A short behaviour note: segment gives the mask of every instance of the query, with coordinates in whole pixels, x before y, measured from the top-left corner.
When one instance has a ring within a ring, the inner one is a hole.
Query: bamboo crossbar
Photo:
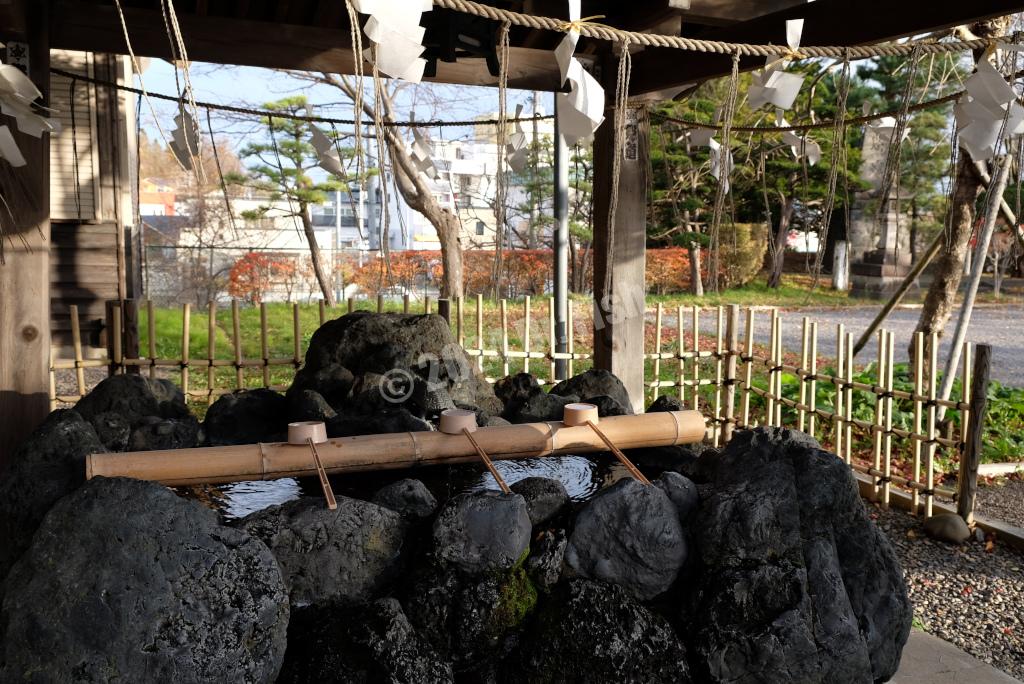
[[[493,460],[601,452],[609,448],[589,425],[567,426],[558,421],[480,428],[474,434],[475,446],[461,434],[451,435],[439,432],[411,432],[336,438],[317,445],[325,471],[332,474],[470,462],[479,460],[478,446]],[[155,481],[174,486],[315,475],[306,446],[283,443],[261,444],[161,451],[97,453],[86,457],[87,478],[124,476]],[[699,442],[705,435],[704,418],[697,412],[679,411],[608,417],[601,420],[601,433],[621,450]]]

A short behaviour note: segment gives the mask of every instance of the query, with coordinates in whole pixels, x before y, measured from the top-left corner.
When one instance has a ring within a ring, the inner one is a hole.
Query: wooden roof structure
[[[818,0],[812,3],[794,0],[582,0],[582,16],[604,15],[599,22],[622,29],[738,43],[785,45],[785,19],[805,18],[802,45],[854,46],[874,43],[1020,11],[1024,0]],[[16,170],[17,184],[1,188],[5,196],[17,195],[23,207],[4,232],[20,234],[8,242],[7,263],[0,267],[0,460],[42,420],[48,410],[49,356],[49,260],[48,137],[38,139],[16,132],[14,136],[29,165]],[[353,62],[345,0],[173,0],[181,31],[191,61],[290,69],[352,73]],[[595,138],[595,300],[616,299],[643,290],[647,172],[646,147],[649,124],[642,109],[629,116],[631,148],[640,152],[623,160],[614,227],[607,220],[614,141],[610,125],[601,126]],[[49,90],[49,50],[53,48],[124,54],[127,48],[114,0],[7,0],[0,4],[0,41],[18,41],[28,46],[28,73],[46,97]],[[475,85],[497,84],[496,21],[436,7],[423,16],[429,81]],[[730,56],[645,46],[633,55],[630,94],[655,99],[676,93],[682,87],[730,72]],[[558,91],[561,86],[553,50],[562,32],[513,26],[510,33],[509,87]],[[643,315],[603,320],[595,337],[595,363],[622,376],[632,396],[642,397]],[[133,49],[140,56],[167,58],[172,56],[160,0],[121,0]],[[536,16],[567,18],[567,0],[487,0],[492,6]],[[592,56],[597,75],[610,93],[614,75],[611,43],[582,38],[576,56]],[[764,63],[764,57],[743,57],[741,67],[748,70]],[[611,292],[604,292],[603,278],[611,270]]]

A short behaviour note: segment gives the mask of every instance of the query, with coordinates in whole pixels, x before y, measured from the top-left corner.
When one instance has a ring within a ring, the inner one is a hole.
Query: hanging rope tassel
[[[610,260],[614,258],[614,247],[616,230],[615,226],[619,193],[622,160],[624,152],[626,118],[629,84],[631,76],[631,54],[629,50],[630,40],[627,36],[620,44],[620,56],[618,65],[614,106],[613,153],[612,179],[608,210],[608,237],[607,252]],[[605,296],[610,295],[612,290],[612,269],[609,265],[605,270],[603,287]]]
[[[507,94],[507,87],[509,52],[509,36],[510,22],[506,20],[501,25],[498,35],[498,54],[499,64],[498,87],[498,125],[496,134],[497,154],[497,164],[495,184],[495,201],[494,210],[496,225],[495,248],[495,256],[492,268],[492,281],[496,299],[502,297],[503,254],[505,243],[504,239],[506,215],[506,187],[505,166],[506,162]]]
[[[898,183],[900,168],[903,139],[905,134],[909,117],[910,104],[920,61],[920,51],[916,46],[911,55],[909,65],[909,72],[906,85],[901,97],[900,109],[890,137],[889,148],[879,193],[880,202],[878,208],[876,218],[880,223],[888,213],[888,206],[893,187]],[[896,216],[897,246],[898,251],[899,211],[897,206]]]
[[[233,236],[238,239],[238,233],[232,206],[225,181],[213,131],[211,114],[210,110],[206,108],[206,116],[212,152],[219,179],[219,183],[221,188]]]
[[[723,113],[722,138],[719,154],[719,181],[716,194],[709,239],[710,246],[709,273],[709,290],[716,293],[719,289],[719,236],[721,223],[729,188],[732,126],[737,102],[739,79],[739,51],[733,54],[728,96]]]
[[[837,94],[837,107],[832,138],[832,152],[827,185],[827,191],[822,211],[822,223],[819,233],[819,242],[814,264],[811,291],[816,288],[822,271],[826,247],[835,204],[835,198],[837,189],[840,161],[846,166],[846,132],[845,119],[850,83],[850,61],[848,55],[843,62]]]
[[[346,0],[346,7],[350,24],[350,36],[353,49],[353,74],[356,84],[353,111],[357,172],[359,187],[361,193],[365,191],[365,162],[362,141],[362,115],[364,90],[363,81],[363,57],[362,34],[359,25],[359,16],[351,0]]]
[[[393,287],[394,283],[391,261],[389,239],[389,220],[388,197],[386,175],[387,145],[385,141],[386,134],[383,110],[384,105],[383,90],[384,85],[377,64],[378,60],[376,44],[372,47],[373,55],[373,62],[372,73],[374,88],[374,106],[373,111],[374,127],[377,149],[381,196],[382,200],[381,214],[380,251],[383,261],[385,274],[389,285]]]

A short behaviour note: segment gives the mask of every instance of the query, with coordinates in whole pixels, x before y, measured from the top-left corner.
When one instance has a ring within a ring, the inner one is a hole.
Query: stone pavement
[[[1020,681],[971,656],[945,641],[914,628],[904,649],[900,669],[889,684],[928,683],[926,684],[1021,684]]]

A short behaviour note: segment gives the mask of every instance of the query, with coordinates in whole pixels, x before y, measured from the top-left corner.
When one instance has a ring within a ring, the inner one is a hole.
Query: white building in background
[[[494,207],[498,158],[497,129],[494,125],[481,124],[473,127],[472,140],[431,140],[432,158],[439,177],[428,181],[440,206],[456,212],[462,224],[461,241],[465,249],[493,250],[496,242]],[[390,223],[389,242],[391,249],[435,250],[440,248],[435,228],[422,215],[411,209],[392,188],[389,194]],[[507,189],[507,206],[514,206],[524,201],[525,193],[522,185],[517,183],[517,176],[510,170],[506,173]],[[537,121],[537,137],[553,138],[554,128],[552,119]],[[496,119],[497,113],[479,115],[479,120]],[[532,123],[524,127],[529,140],[533,133]]]

